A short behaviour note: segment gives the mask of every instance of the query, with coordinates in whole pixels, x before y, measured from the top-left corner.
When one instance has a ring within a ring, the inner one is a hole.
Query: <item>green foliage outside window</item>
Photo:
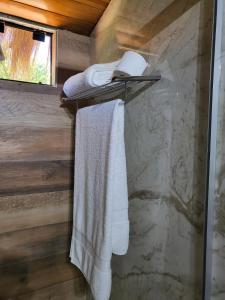
[[[22,81],[34,83],[50,84],[51,80],[50,63],[50,37],[47,37],[45,43],[33,40],[32,36],[32,32],[17,28],[13,27],[6,26],[5,33],[0,33],[0,40],[1,46],[3,53],[5,59],[0,61],[0,79],[4,79]]]

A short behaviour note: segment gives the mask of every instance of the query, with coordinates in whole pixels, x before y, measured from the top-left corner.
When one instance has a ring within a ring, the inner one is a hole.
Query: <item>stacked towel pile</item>
[[[135,52],[131,51],[127,51],[120,60],[115,61],[111,63],[99,64],[94,64],[88,68],[83,72],[70,77],[64,84],[63,90],[67,97],[71,97],[75,95],[80,92],[84,91],[90,88],[104,85],[112,81],[113,77],[120,76],[139,76],[143,74],[145,70],[148,65],[144,58],[139,54]]]

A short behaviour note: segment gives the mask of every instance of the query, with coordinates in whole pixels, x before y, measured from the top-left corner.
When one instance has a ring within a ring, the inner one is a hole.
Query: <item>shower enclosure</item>
[[[215,0],[214,19],[214,28],[212,54],[211,83],[209,131],[208,160],[208,174],[205,220],[206,218],[205,242],[204,277],[203,293],[205,299],[221,300],[225,299],[225,142],[224,138],[225,122],[225,0]]]
[[[210,300],[225,300],[225,159],[225,90],[225,0],[165,0],[161,1],[151,0],[112,0],[105,13],[97,25],[93,34],[93,62],[106,62],[118,59],[125,50],[131,49],[143,54],[149,63],[147,73],[162,74],[162,79],[152,87],[144,91],[126,106],[126,125],[125,130],[128,176],[130,232],[130,246],[126,256],[114,256],[112,261],[113,279],[111,300]]]

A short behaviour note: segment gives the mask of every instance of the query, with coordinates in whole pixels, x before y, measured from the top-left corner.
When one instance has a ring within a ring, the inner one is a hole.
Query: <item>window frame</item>
[[[53,87],[57,87],[56,75],[57,65],[57,28],[52,27],[43,25],[38,23],[27,20],[25,20],[6,15],[0,13],[0,21],[5,23],[6,26],[17,28],[28,31],[32,32],[35,30],[39,30],[45,32],[46,35],[51,37],[50,42],[50,82],[49,84],[45,84],[26,81],[22,81],[10,79],[6,79],[0,78],[0,81],[5,82],[21,84],[37,86]]]

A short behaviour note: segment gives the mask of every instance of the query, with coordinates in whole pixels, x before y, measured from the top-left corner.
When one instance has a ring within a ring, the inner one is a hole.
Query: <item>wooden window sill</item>
[[[61,93],[62,91],[62,86],[60,85],[54,86],[48,85],[23,82],[7,80],[0,79],[0,90],[6,90],[22,92],[28,92],[42,94],[46,94],[57,95]]]

